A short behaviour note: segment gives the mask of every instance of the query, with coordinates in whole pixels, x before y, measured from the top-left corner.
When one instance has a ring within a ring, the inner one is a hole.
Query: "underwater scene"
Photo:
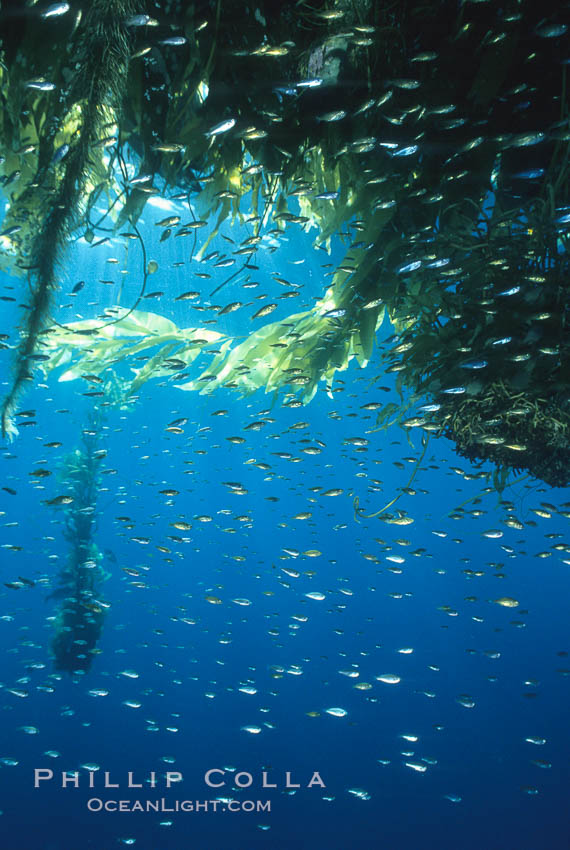
[[[3,0],[0,9],[0,640],[0,850],[418,850],[564,850],[569,847],[570,316],[570,5],[558,0],[194,0]]]

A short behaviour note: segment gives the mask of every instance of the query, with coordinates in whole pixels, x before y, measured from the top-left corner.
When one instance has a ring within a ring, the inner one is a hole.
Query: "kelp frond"
[[[42,350],[46,359],[40,364],[45,375],[66,365],[58,381],[69,381],[86,376],[99,376],[121,361],[129,361],[143,351],[159,348],[143,367],[134,370],[135,378],[125,384],[125,397],[130,396],[151,377],[164,377],[187,367],[198,357],[206,344],[218,344],[218,353],[206,369],[194,380],[176,385],[181,389],[208,393],[221,386],[232,387],[246,395],[262,388],[267,392],[302,387],[302,398],[305,403],[312,399],[321,380],[325,380],[330,393],[335,370],[345,370],[354,356],[363,367],[371,356],[375,330],[380,326],[384,315],[383,307],[364,312],[373,320],[364,323],[335,305],[333,289],[311,310],[288,317],[287,321],[268,324],[231,349],[231,339],[215,331],[199,328],[178,328],[175,323],[157,314],[114,308],[106,312],[116,317],[113,324],[106,325],[99,320],[84,320],[48,330]]]
[[[116,307],[107,311],[105,317],[113,318],[113,322],[108,324],[100,319],[81,320],[63,327],[54,325],[45,336],[41,351],[47,358],[39,365],[46,376],[56,368],[68,367],[59,377],[59,381],[72,381],[86,375],[98,377],[122,361],[128,361],[148,349],[159,348],[141,369],[135,369],[135,378],[130,381],[122,381],[124,400],[150,378],[173,374],[173,369],[188,366],[201,352],[204,346],[213,343],[229,343],[220,333],[204,328],[178,328],[175,323],[164,317],[154,313]]]
[[[375,324],[364,326],[345,310],[336,307],[331,289],[326,296],[309,311],[292,315],[285,320],[268,324],[231,350],[222,352],[197,379],[178,386],[184,390],[197,390],[203,393],[210,393],[221,387],[235,388],[247,395],[261,388],[267,392],[302,388],[301,397],[305,404],[315,396],[319,382],[323,379],[330,395],[334,375],[337,370],[345,370],[354,356],[364,367],[370,358],[374,333],[383,321],[384,309],[374,315]]]

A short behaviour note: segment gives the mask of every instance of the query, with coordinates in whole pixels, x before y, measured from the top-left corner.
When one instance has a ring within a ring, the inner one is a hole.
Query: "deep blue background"
[[[377,385],[392,386],[390,376],[377,378],[374,363],[364,372],[354,364],[336,379],[333,399],[322,390],[308,407],[289,410],[262,392],[242,401],[228,391],[208,396],[180,392],[167,380],[146,383],[131,410],[110,409],[100,440],[108,455],[103,463],[96,539],[110,575],[100,594],[111,603],[92,672],[78,681],[53,674],[48,650],[57,602],[45,598],[68,554],[62,531],[64,513],[43,504],[63,489],[57,478],[62,457],[79,445],[90,403],[83,382],[58,384],[55,374],[28,391],[21,405],[38,413],[13,444],[4,446],[0,463],[2,485],[18,492],[0,491],[1,546],[1,564],[2,583],[24,576],[37,582],[33,589],[2,589],[0,631],[3,653],[0,758],[17,760],[17,765],[0,764],[2,846],[15,850],[111,850],[130,837],[139,850],[230,850],[307,848],[409,850],[423,846],[451,850],[562,850],[568,846],[568,690],[567,597],[569,554],[549,548],[569,538],[567,517],[544,519],[531,512],[544,500],[560,507],[570,496],[530,480],[518,481],[504,493],[525,529],[507,529],[496,492],[484,493],[485,479],[466,480],[451,467],[474,473],[445,440],[432,439],[413,485],[416,496],[403,496],[391,510],[403,507],[415,521],[405,527],[354,517],[353,497],[369,512],[380,510],[407,483],[421,449],[419,433],[412,432],[412,446],[398,427],[370,434],[376,415],[361,409],[366,402],[398,400]],[[271,814],[89,814],[84,806],[89,796],[129,799],[137,792],[33,787],[33,769],[75,770],[93,761],[126,783],[126,772],[181,770],[185,783],[169,793],[160,788],[148,796],[197,800],[214,799],[202,781],[205,769],[228,766],[251,772],[259,783],[265,766],[281,785],[286,770],[304,785],[316,769],[328,786],[290,793],[255,788],[232,795],[239,799],[271,799]],[[65,270],[58,318],[91,317],[116,301],[120,267],[130,271],[120,303],[131,304],[140,286],[140,247],[131,245],[126,261],[119,240],[95,250],[78,244]],[[212,300],[220,305],[268,292],[270,301],[280,293],[272,272],[304,285],[296,310],[307,309],[325,290],[322,265],[344,256],[339,245],[328,258],[294,230],[277,253],[258,253],[260,288],[248,294],[238,279]],[[170,240],[158,251],[159,230],[151,225],[164,210],[145,212],[147,253],[161,260],[150,289],[177,293],[196,288],[204,292],[201,304],[229,270],[213,271],[210,281],[192,277],[199,264],[172,267],[173,262],[188,258],[189,247]],[[187,327],[216,316],[164,298],[141,303]],[[6,303],[4,328],[16,343],[17,301],[25,296],[25,282],[3,278],[3,293],[18,300]],[[234,334],[246,334],[259,301],[208,326]],[[242,430],[264,412],[276,420],[258,432]],[[182,436],[168,433],[165,426],[179,416],[189,417]],[[287,557],[284,548],[321,550],[320,557]],[[459,521],[447,516],[456,506],[479,496]],[[89,283],[74,301],[64,296],[80,277]],[[9,381],[12,351],[2,351],[3,384]],[[520,600],[517,610],[491,604],[502,595]],[[363,435],[371,441],[364,452],[343,441]],[[54,474],[38,482],[28,473],[44,465]],[[122,567],[143,568],[140,589]],[[374,680],[382,672],[401,676],[396,686]],[[301,453],[317,439],[325,444],[319,456]],[[177,531],[170,524],[181,518],[193,524],[191,532]],[[342,495],[327,498],[310,489],[342,488]],[[236,496],[223,482],[240,482],[249,493]],[[403,763],[435,760],[420,774]],[[287,316],[287,304],[258,324]],[[476,703],[470,710],[455,700],[467,693]],[[264,727],[258,736],[240,730],[249,723]],[[330,706],[348,710],[345,718],[325,714]],[[499,540],[481,536],[493,527],[504,532]],[[254,696],[237,691],[245,683],[258,688]],[[312,590],[327,594],[322,602],[305,597]],[[530,735],[547,739],[541,747],[526,742]],[[233,446],[226,437],[243,435],[247,442]],[[348,789],[364,789],[370,799],[358,799]],[[547,770],[530,763],[533,758],[552,762]],[[180,490],[176,498],[159,495],[167,487]],[[275,452],[289,452],[301,462],[278,458]],[[270,463],[269,473],[244,461]],[[121,260],[111,271],[105,261],[113,255]],[[311,520],[294,520],[302,511],[313,511]],[[6,688],[24,689],[29,695],[21,699]],[[43,446],[54,439],[64,443],[59,450]],[[37,735],[24,734],[21,726],[37,726]],[[305,430],[288,429],[300,420],[309,423]],[[125,669],[139,672],[135,680],[120,675]],[[103,698],[88,694],[94,688],[109,691]],[[96,283],[115,275],[116,287]],[[370,690],[353,689],[359,681],[373,684]],[[140,701],[138,710],[124,706],[123,700]],[[132,541],[135,536],[150,537],[148,546]],[[295,579],[282,572],[283,567],[301,572]],[[208,604],[206,595],[218,596],[223,604]],[[218,239],[211,249],[231,250]],[[339,674],[353,668],[359,679]],[[231,602],[246,597],[247,608]]]

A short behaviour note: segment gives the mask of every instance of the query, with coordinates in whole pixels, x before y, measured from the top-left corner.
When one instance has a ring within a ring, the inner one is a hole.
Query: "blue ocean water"
[[[430,437],[424,457],[418,429],[376,430],[376,414],[363,405],[398,400],[392,376],[376,373],[374,360],[365,370],[353,363],[335,376],[330,397],[322,388],[308,406],[287,408],[282,395],[182,392],[170,377],[144,383],[127,407],[106,406],[96,445],[107,452],[99,468],[94,538],[107,574],[98,594],[109,605],[91,668],[85,675],[54,673],[50,647],[59,601],[49,597],[71,548],[62,531],[74,505],[46,505],[64,490],[63,458],[80,447],[90,410],[101,404],[84,381],[59,382],[55,371],[26,391],[17,441],[3,444],[1,462],[2,641],[0,778],[2,846],[14,850],[107,850],[128,844],[143,850],[292,850],[408,850],[417,849],[562,850],[570,845],[566,812],[568,777],[568,492],[513,474],[501,496],[481,474],[492,471],[457,457],[450,441]],[[117,240],[95,248],[77,242],[64,269],[63,294],[84,278],[86,287],[56,313],[61,322],[97,316],[107,306],[133,304],[141,284],[140,245],[126,250]],[[222,302],[208,296],[229,271],[214,270],[207,281],[193,275],[203,265],[172,266],[189,251],[169,242],[160,248],[155,220],[167,213],[159,207],[146,212],[141,226],[148,258],[161,257],[152,291],[200,290],[202,305],[244,299],[243,278],[227,284]],[[303,302],[324,294],[326,263],[338,263],[344,250],[335,242],[331,256],[315,249],[301,230],[259,259],[261,288],[254,290],[249,315],[272,273],[304,285]],[[185,304],[155,297],[138,306],[168,316],[181,327],[198,326],[205,316]],[[15,327],[22,282],[3,276],[3,291],[17,299],[6,303],[5,327]],[[146,799],[164,801],[165,812],[89,810]],[[229,314],[211,327],[235,335],[249,333],[251,322]],[[364,514],[377,513],[398,496],[388,513],[404,525],[355,514],[355,497]],[[9,382],[13,351],[2,350],[2,382]],[[80,787],[62,787],[62,773],[78,771]],[[208,787],[205,773],[222,770],[223,787]],[[196,812],[170,811],[175,801],[191,801]],[[166,788],[166,771],[182,773],[183,780]],[[187,419],[181,434],[164,430],[179,418]],[[35,769],[54,772],[34,788]],[[378,345],[393,332],[386,321],[377,335]],[[503,520],[513,513],[523,527],[509,528]],[[110,274],[109,258],[130,275]],[[132,375],[133,362],[117,366],[118,373]],[[271,321],[291,312],[281,304]],[[278,788],[263,788],[263,772]],[[261,430],[244,429],[263,419]]]

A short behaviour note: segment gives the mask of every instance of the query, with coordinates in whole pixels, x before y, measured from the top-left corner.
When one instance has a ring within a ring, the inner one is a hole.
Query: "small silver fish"
[[[347,114],[345,110],[333,110],[335,111],[328,112],[322,115],[317,117],[317,120],[328,123],[338,121],[344,118]]]
[[[205,134],[206,136],[211,137],[224,133],[228,131],[234,127],[236,122],[234,118],[230,118],[216,125],[209,130]]]
[[[187,43],[187,39],[182,36],[173,36],[162,40],[159,43],[166,46],[182,46]]]
[[[52,164],[56,164],[62,161],[68,153],[70,149],[69,144],[63,144],[56,150],[52,158]]]
[[[60,16],[66,13],[70,10],[70,4],[63,2],[61,3],[53,4],[46,9],[40,13],[42,18],[47,19],[47,18],[56,17]]]
[[[56,85],[40,77],[41,78],[32,79],[26,82],[25,85],[26,88],[47,92],[48,91],[52,91],[56,89]]]
[[[154,26],[158,26],[158,21],[145,14],[141,14],[132,16],[125,21],[125,25],[128,27]]]

